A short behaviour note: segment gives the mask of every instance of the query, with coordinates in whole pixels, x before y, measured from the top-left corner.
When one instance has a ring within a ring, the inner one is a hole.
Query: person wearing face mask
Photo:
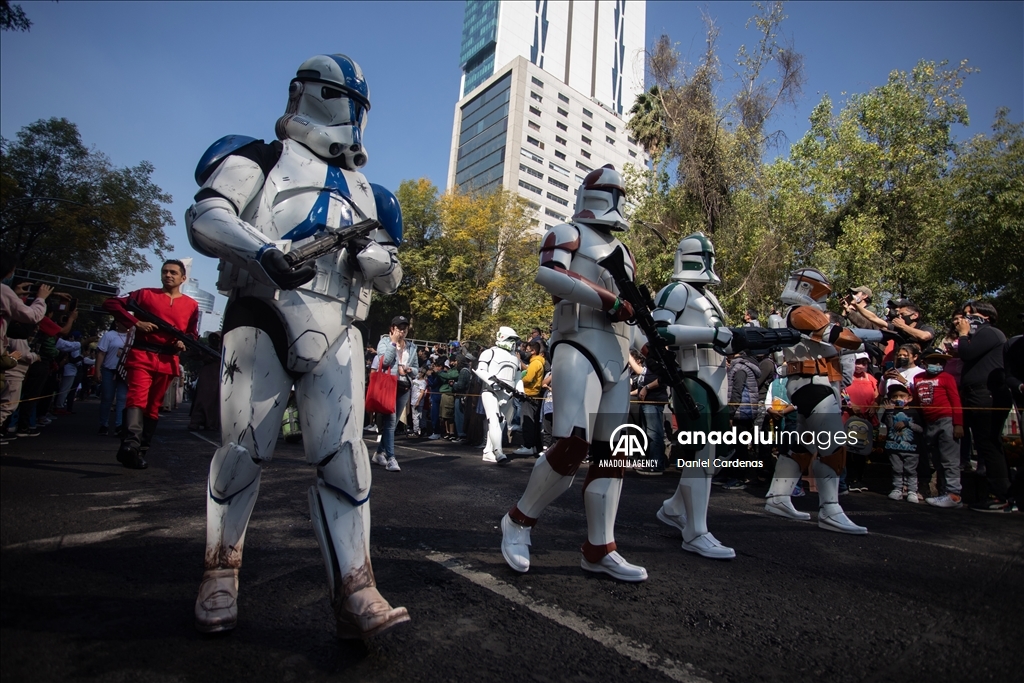
[[[972,433],[979,460],[985,464],[989,492],[969,507],[975,511],[1010,513],[1015,507],[1007,498],[1009,483],[1007,465],[1002,446],[1001,430],[1011,406],[1011,394],[1005,383],[1005,376],[1003,351],[1006,340],[1004,333],[993,325],[999,320],[995,307],[986,302],[968,302],[963,309],[964,317],[957,322],[959,337],[957,351],[963,365],[959,390],[965,411],[964,424]]]
[[[884,397],[893,385],[898,384],[908,389],[912,386],[913,380],[917,375],[923,372],[922,368],[918,366],[918,360],[920,353],[920,347],[914,343],[900,345],[893,361],[894,367],[883,373],[883,385],[879,392],[880,397]]]
[[[924,431],[922,415],[918,409],[910,406],[912,397],[908,389],[899,384],[889,386],[887,398],[883,403],[885,410],[883,421],[888,429],[884,449],[890,460],[893,476],[893,489],[888,497],[893,500],[906,500],[911,503],[921,503],[923,498],[918,494],[918,474],[919,446],[918,441]]]
[[[935,337],[935,330],[931,326],[923,324],[921,309],[909,299],[893,300],[888,301],[888,309],[896,313],[890,322],[883,319],[867,308],[868,299],[855,299],[852,303],[856,311],[868,321],[881,329],[898,344],[915,343],[922,345],[930,344]]]
[[[921,408],[925,423],[925,431],[921,438],[921,451],[925,458],[933,458],[942,475],[939,479],[939,496],[926,498],[925,502],[933,506],[943,508],[961,508],[960,449],[957,441],[963,437],[963,413],[955,380],[943,369],[950,356],[939,351],[931,351],[924,355],[925,367],[924,372],[916,376],[912,385],[912,393],[914,400]]]

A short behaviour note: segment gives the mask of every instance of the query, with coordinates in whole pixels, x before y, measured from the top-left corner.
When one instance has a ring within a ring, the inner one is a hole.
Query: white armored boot
[[[589,572],[604,573],[624,582],[643,582],[649,577],[645,568],[628,563],[615,549],[614,526],[622,485],[622,478],[595,478],[586,484],[584,495],[588,529],[588,540],[583,549],[584,556],[581,560],[581,568]],[[598,553],[606,553],[598,559]]]
[[[794,488],[800,479],[801,471],[799,464],[795,460],[784,455],[779,455],[774,476],[766,499],[765,510],[773,514],[796,520],[810,520],[810,514],[798,511],[792,504],[791,497]]]
[[[838,502],[839,482],[839,477],[831,467],[819,460],[815,460],[812,466],[816,481],[819,498],[818,526],[823,529],[857,535],[867,534],[867,528],[854,524],[847,516]]]
[[[205,570],[195,605],[195,627],[201,632],[210,633],[234,629],[237,623],[237,605],[238,575],[241,564],[246,528],[258,495],[261,473],[261,466],[254,462],[245,448],[229,443],[216,451],[211,462],[207,507],[207,543],[204,561]]]
[[[342,452],[318,469],[318,483],[309,489],[310,518],[326,565],[332,606],[336,619],[338,637],[344,639],[368,638],[379,635],[402,623],[411,621],[405,607],[392,608],[377,590],[369,555],[370,528],[368,460],[364,451],[353,456]]]
[[[734,550],[721,544],[707,529],[707,511],[711,488],[711,477],[702,469],[687,469],[683,471],[675,496],[664,502],[657,515],[659,520],[680,530],[683,538],[682,549],[713,559],[733,559],[736,555]],[[677,510],[683,514],[674,514]],[[681,502],[683,510],[679,510]]]
[[[541,456],[535,463],[528,485],[513,511],[503,517],[501,525],[503,534],[502,545],[502,555],[512,569],[522,573],[529,570],[530,529],[543,510],[571,486],[574,475],[565,475],[555,471],[548,462],[547,456]],[[517,521],[510,516],[517,510],[522,521],[534,520],[529,525]]]

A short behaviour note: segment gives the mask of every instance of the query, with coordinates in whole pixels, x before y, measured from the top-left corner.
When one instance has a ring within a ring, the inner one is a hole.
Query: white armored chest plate
[[[519,360],[507,351],[499,347],[492,347],[481,353],[477,365],[477,374],[486,380],[495,377],[513,386],[518,378]]]
[[[240,218],[255,227],[285,252],[328,232],[346,227],[369,217],[376,218],[376,206],[370,185],[362,174],[328,165],[302,146],[290,140],[285,140],[280,158],[265,180],[263,191],[243,209]],[[343,249],[316,260],[316,277],[296,290],[279,290],[265,286],[248,277],[245,271],[223,263],[219,289],[232,291],[233,297],[250,296],[265,300],[278,311],[286,329],[289,343],[289,369],[302,372],[311,369],[348,324],[365,318],[370,304],[371,288],[348,262],[347,251]]]
[[[613,383],[621,380],[627,367],[626,362],[631,336],[629,325],[623,322],[612,323],[602,310],[566,301],[560,301],[555,304],[553,323],[552,346],[563,340],[571,340],[588,349],[603,365],[600,371],[605,383]],[[635,266],[632,258],[625,246],[612,233],[596,230],[588,225],[572,223],[572,227],[579,232],[579,244],[572,255],[569,270],[615,294],[620,292],[610,272],[597,263],[618,249],[622,249],[625,269],[631,280],[635,278]]]
[[[660,291],[654,299],[658,309],[670,311],[675,317],[675,324],[691,327],[710,328],[726,326],[724,313],[719,302],[712,292],[706,290],[702,292],[688,283],[682,282],[672,282]],[[722,405],[728,402],[727,387],[728,371],[725,357],[708,344],[681,344],[677,353],[677,359],[682,370],[690,374],[696,373],[698,378],[716,393]],[[656,318],[664,319],[663,315]]]

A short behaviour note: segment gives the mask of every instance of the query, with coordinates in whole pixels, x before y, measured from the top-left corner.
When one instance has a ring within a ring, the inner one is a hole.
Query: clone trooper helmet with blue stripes
[[[815,307],[823,311],[827,311],[827,300],[832,291],[831,284],[825,275],[815,268],[801,268],[792,272],[780,297],[782,302],[791,306],[810,306]]]
[[[628,231],[629,225],[625,218],[626,189],[622,177],[610,163],[589,173],[578,190],[573,221],[605,230]]]
[[[721,280],[714,270],[715,260],[715,254],[714,247],[710,240],[701,232],[696,232],[682,239],[679,244],[675,253],[674,272],[671,280],[692,283],[720,284]]]
[[[353,60],[341,54],[315,56],[302,63],[290,85],[286,114],[275,124],[278,139],[291,139],[304,145],[327,162],[349,170],[357,170],[367,163],[367,153],[362,141],[362,135],[370,108],[369,91],[361,69]]]
[[[515,349],[520,340],[520,338],[513,328],[505,326],[501,326],[496,335],[496,346],[510,352],[514,352]]]

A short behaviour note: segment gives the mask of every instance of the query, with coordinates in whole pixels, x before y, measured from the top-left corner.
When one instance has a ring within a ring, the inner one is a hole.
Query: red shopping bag
[[[381,366],[376,370],[371,372],[365,403],[365,409],[367,413],[395,414],[397,387],[397,377],[391,374],[388,368]]]

